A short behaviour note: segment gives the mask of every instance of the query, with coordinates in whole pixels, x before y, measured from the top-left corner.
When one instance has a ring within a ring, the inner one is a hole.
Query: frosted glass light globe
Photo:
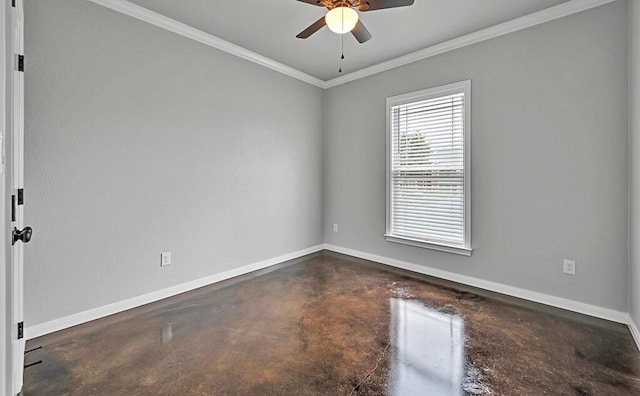
[[[330,30],[338,34],[344,34],[351,31],[355,26],[358,21],[358,16],[357,12],[353,9],[348,7],[335,7],[327,13],[325,17],[325,20]]]

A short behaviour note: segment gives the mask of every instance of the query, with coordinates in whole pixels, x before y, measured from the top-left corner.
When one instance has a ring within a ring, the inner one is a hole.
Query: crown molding
[[[148,23],[257,64],[299,80],[324,89],[331,88],[369,76],[458,49],[574,14],[613,2],[618,0],[570,0],[555,6],[447,41],[332,79],[324,81],[301,71],[200,30],[125,0],[88,0],[91,2]]]
[[[337,86],[375,74],[389,70],[451,51],[534,26],[610,3],[617,0],[571,0],[555,6],[484,29],[410,53],[330,80],[325,81],[325,89]]]
[[[172,32],[211,47],[228,53],[291,77],[321,88],[325,88],[326,83],[320,79],[237,45],[224,40],[198,29],[125,0],[88,0],[91,2]]]

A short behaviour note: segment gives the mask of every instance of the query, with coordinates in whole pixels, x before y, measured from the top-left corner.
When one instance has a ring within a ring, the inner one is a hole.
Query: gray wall
[[[0,306],[2,311],[0,315],[0,394],[12,394],[11,385],[7,379],[12,377],[11,335],[11,322],[10,299],[8,294],[11,289],[11,279],[9,270],[10,256],[10,245],[5,242],[0,255]],[[6,142],[8,132],[10,128],[9,120],[6,113],[8,107],[10,96],[8,85],[10,75],[10,58],[7,54],[10,41],[10,4],[5,1],[0,6],[0,95],[2,95],[2,105],[0,109],[0,124],[2,128],[1,134],[4,142]],[[10,219],[6,215],[8,208],[4,199],[7,179],[4,172],[0,177],[0,208],[0,221],[1,226],[0,237],[5,241],[5,230],[10,229]],[[7,154],[6,145],[1,147],[5,159]]]
[[[30,0],[26,2],[26,198],[25,221],[34,228],[34,236],[26,251],[25,292],[25,324],[31,326],[322,243],[322,90],[83,0]],[[164,251],[173,252],[173,266],[159,267],[159,254]]]
[[[621,1],[372,76],[328,90],[325,100],[324,205],[325,242],[348,248],[622,311],[627,311],[627,23],[627,3]],[[472,239],[474,251],[471,258],[386,242],[383,236],[385,229],[385,97],[458,81],[472,79]],[[577,276],[562,275],[562,258],[577,259]],[[339,223],[339,233],[332,233],[332,223]]]
[[[631,174],[630,181],[630,233],[629,237],[630,259],[630,276],[629,311],[636,325],[640,325],[640,1],[629,1],[629,50],[630,90],[629,94],[630,146],[630,170]]]
[[[626,2],[618,2],[360,80],[325,91],[271,71],[82,0],[31,0],[27,2],[26,159],[26,221],[35,228],[34,240],[26,250],[25,286],[27,327],[322,243],[328,243],[614,309],[627,311],[627,43]],[[474,255],[470,258],[385,242],[384,237],[385,97],[471,78],[473,83],[472,134],[473,211],[472,230]],[[561,273],[562,258],[577,259],[579,273],[574,278]],[[159,252],[173,251],[173,266],[159,268]],[[330,230],[333,223],[341,225],[339,234]]]

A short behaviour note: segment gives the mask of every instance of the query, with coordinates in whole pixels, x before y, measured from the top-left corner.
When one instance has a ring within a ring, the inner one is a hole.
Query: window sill
[[[457,254],[467,256],[471,256],[472,252],[472,249],[457,246],[453,246],[444,244],[440,244],[430,243],[422,241],[409,238],[396,236],[388,234],[385,235],[387,241],[397,243],[439,251]]]

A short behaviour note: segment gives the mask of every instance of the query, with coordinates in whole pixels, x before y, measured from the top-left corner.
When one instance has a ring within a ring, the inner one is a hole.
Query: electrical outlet
[[[161,267],[167,266],[171,264],[171,252],[164,252],[166,253],[161,253]]]
[[[564,259],[563,262],[563,272],[566,274],[575,275],[576,273],[576,262],[573,260]]]
[[[337,234],[338,230],[338,224],[333,224],[333,232],[336,232]]]

